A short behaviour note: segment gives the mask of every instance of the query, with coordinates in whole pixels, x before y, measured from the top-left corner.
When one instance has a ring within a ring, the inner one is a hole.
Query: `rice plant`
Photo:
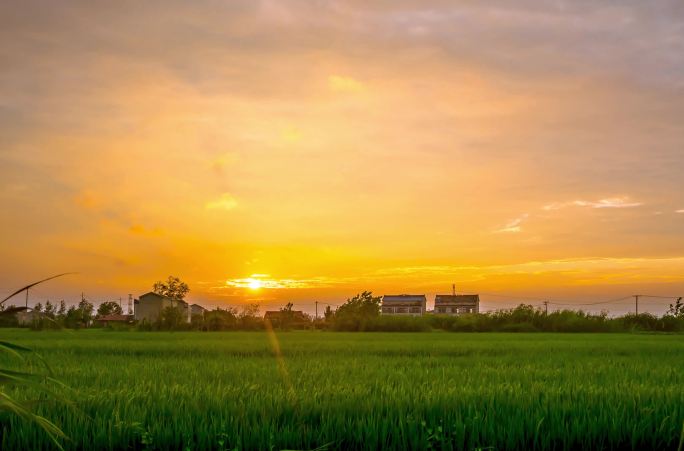
[[[37,401],[20,400],[17,396],[10,395],[9,390],[14,388],[15,395],[19,390],[24,393],[29,392],[37,393],[41,396],[47,395],[55,399],[65,400],[52,390],[47,383],[64,386],[53,378],[49,367],[41,357],[30,349],[7,341],[0,341],[0,354],[14,358],[24,364],[31,363],[27,360],[27,356],[39,361],[43,366],[43,372],[18,371],[6,365],[0,365],[0,412],[12,414],[21,419],[29,422],[41,429],[58,449],[62,449],[59,439],[65,439],[66,437],[60,428],[44,417],[34,413],[31,408]],[[50,277],[33,283],[19,289],[0,301],[0,308],[8,300],[14,296],[42,283],[67,274],[67,273]],[[27,307],[11,307],[0,310],[0,317],[12,316],[24,311]],[[5,434],[3,430],[3,443]],[[15,387],[20,387],[18,391]]]
[[[588,449],[678,449],[684,417],[684,342],[679,335],[608,334],[531,334],[385,333],[277,332],[270,338],[265,332],[199,333],[150,333],[97,330],[35,332],[0,329],[0,336],[39,351],[62,380],[79,390],[75,401],[82,415],[74,415],[66,405],[38,404],[35,412],[56,422],[71,439],[63,444],[66,449]],[[37,425],[8,417],[1,442],[3,449],[49,448],[52,444]]]

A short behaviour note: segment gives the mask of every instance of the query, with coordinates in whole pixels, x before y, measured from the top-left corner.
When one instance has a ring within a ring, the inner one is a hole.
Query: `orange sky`
[[[647,4],[603,2],[491,2],[353,2],[154,2],[95,5],[91,2],[16,2],[0,5],[0,178],[2,293],[57,272],[76,271],[80,274],[41,287],[34,296],[75,299],[84,291],[97,300],[147,292],[154,281],[174,273],[191,284],[191,299],[212,305],[257,299],[280,305],[284,300],[337,302],[365,288],[379,293],[449,292],[452,282],[461,291],[579,300],[609,298],[638,293],[684,294],[684,6],[674,1]],[[257,279],[263,287],[255,291],[247,279]]]

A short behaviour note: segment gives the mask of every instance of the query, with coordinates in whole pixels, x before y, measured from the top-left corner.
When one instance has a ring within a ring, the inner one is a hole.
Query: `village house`
[[[22,311],[16,313],[15,315],[17,322],[19,326],[28,326],[35,322],[45,317],[44,313],[29,308],[29,309]]]
[[[205,308],[198,304],[191,304],[190,307],[190,311],[191,317],[196,315],[203,316],[207,310]]]
[[[471,295],[459,295],[454,294],[450,295],[436,295],[435,302],[434,313],[438,314],[455,315],[471,313],[479,313],[479,295],[475,294]]]
[[[381,310],[382,315],[397,315],[418,316],[423,315],[426,311],[426,295],[415,295],[403,294],[401,295],[385,295],[382,297]]]
[[[185,301],[173,299],[153,292],[150,292],[140,296],[135,302],[135,306],[134,319],[139,322],[153,323],[159,320],[164,309],[170,307],[179,308],[187,322],[191,321],[189,315],[191,309]]]

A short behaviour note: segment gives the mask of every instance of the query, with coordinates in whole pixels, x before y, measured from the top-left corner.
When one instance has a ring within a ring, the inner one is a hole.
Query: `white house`
[[[418,316],[423,315],[426,311],[426,295],[415,295],[403,294],[401,295],[385,295],[382,297],[381,310],[382,315],[395,315]]]

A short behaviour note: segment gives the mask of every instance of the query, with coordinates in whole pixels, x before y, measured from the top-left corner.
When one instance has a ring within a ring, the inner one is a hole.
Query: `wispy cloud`
[[[365,87],[363,83],[353,78],[344,76],[334,75],[328,76],[328,85],[331,90],[337,92],[358,92],[363,91]]]
[[[238,204],[236,200],[232,195],[228,193],[224,193],[218,198],[214,200],[210,201],[205,204],[205,208],[209,210],[231,210],[235,208]]]
[[[477,266],[469,265],[433,265],[386,268],[373,274],[371,280],[415,280],[419,281],[427,279],[436,280],[442,279],[445,284],[452,280],[464,282],[477,282],[485,280],[510,280],[506,278],[539,277],[545,275],[554,275],[574,285],[638,283],[649,282],[670,282],[683,281],[684,255],[664,258],[627,258],[591,257],[571,259],[537,260],[510,264]]]
[[[678,209],[680,210],[676,210],[675,213],[682,214],[684,214],[684,209]]]
[[[619,197],[606,198],[593,201],[581,200],[577,200],[566,202],[557,202],[545,205],[542,210],[549,211],[557,210],[568,207],[582,207],[598,209],[619,208],[630,208],[642,206],[642,203],[633,201],[627,196]]]
[[[249,277],[229,279],[225,281],[223,286],[212,287],[214,291],[219,291],[230,288],[249,289],[302,289],[328,287],[342,282],[341,280],[322,277],[306,278],[276,278],[272,277],[268,274],[253,274]]]
[[[516,233],[521,232],[522,228],[521,229],[522,223],[530,216],[526,213],[519,217],[511,220],[502,227],[494,231],[494,233]]]

